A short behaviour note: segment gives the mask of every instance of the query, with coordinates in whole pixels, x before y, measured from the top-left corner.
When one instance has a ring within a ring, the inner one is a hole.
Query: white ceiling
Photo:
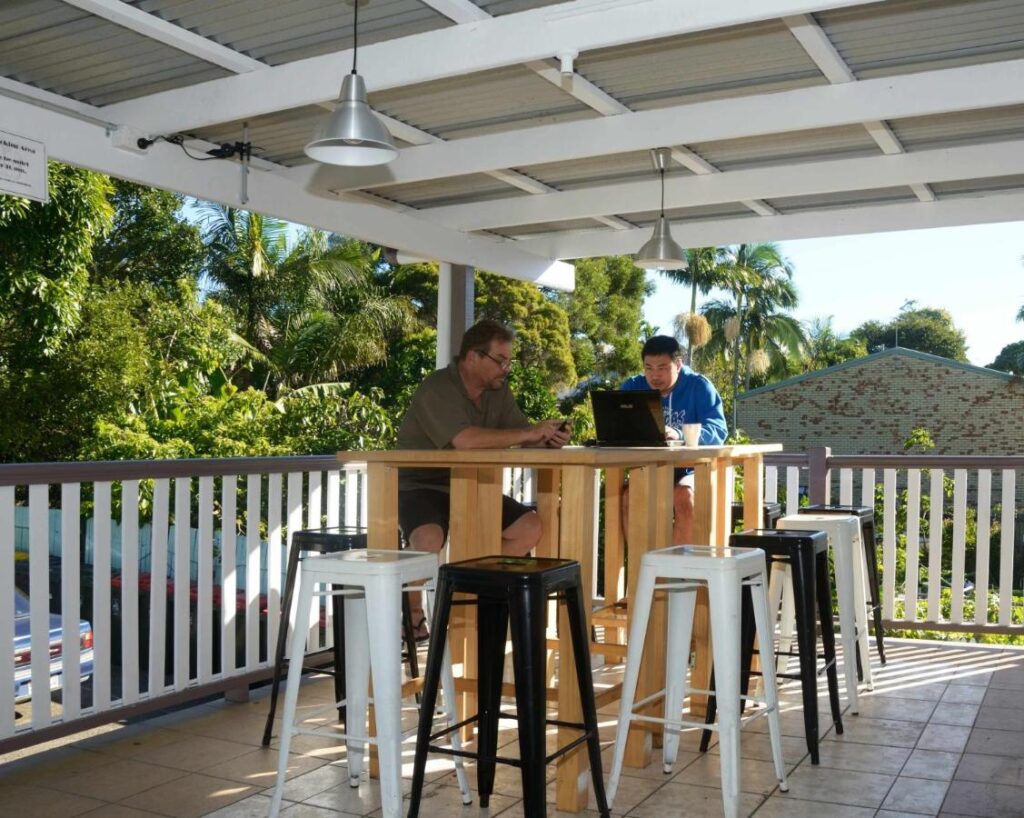
[[[559,259],[632,252],[642,243],[656,214],[658,188],[646,152],[654,146],[674,148],[665,201],[678,241],[693,246],[1024,219],[1024,3],[1019,0],[615,0],[373,0],[361,8],[359,63],[371,100],[403,147],[398,160],[383,168],[341,169],[311,165],[301,149],[329,107],[351,62],[352,6],[342,0],[12,0],[0,5],[0,129],[45,141],[50,157],[238,206],[239,170],[234,162],[192,162],[176,147],[160,142],[142,154],[129,149],[137,136],[185,134],[195,149],[239,138],[246,122],[255,149],[247,207],[401,249],[418,256],[466,264],[561,288],[572,287],[572,267]],[[575,52],[574,73],[560,74],[558,56]]]

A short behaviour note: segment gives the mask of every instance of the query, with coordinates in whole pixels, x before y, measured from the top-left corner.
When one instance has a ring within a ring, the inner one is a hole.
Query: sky
[[[969,362],[983,367],[992,362],[1006,344],[1024,339],[1024,326],[1013,318],[1024,303],[1024,223],[1018,222],[779,242],[784,255],[792,262],[801,305],[793,312],[801,321],[832,316],[834,329],[843,336],[867,320],[889,321],[906,301],[915,300],[918,307],[947,308],[956,326],[966,333]],[[670,332],[675,314],[689,309],[689,290],[653,273],[658,291],[645,302],[644,315],[649,324]]]

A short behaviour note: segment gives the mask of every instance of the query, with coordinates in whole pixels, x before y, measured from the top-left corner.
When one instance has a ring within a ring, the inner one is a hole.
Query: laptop
[[[664,419],[660,396],[656,390],[624,391],[592,391],[590,395],[597,437],[594,445],[614,447],[666,447],[678,441],[666,441]]]

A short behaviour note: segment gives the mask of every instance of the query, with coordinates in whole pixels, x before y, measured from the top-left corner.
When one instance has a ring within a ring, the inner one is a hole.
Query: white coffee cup
[[[682,426],[684,444],[688,447],[694,447],[698,446],[702,427],[701,423],[687,423]]]

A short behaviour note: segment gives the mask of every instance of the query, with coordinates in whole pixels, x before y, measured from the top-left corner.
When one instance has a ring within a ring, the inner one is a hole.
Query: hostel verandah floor
[[[875,692],[862,692],[860,715],[844,715],[845,733],[837,736],[823,711],[821,765],[813,768],[807,756],[797,696],[792,684],[784,688],[784,750],[790,775],[790,793],[778,793],[773,775],[764,719],[755,721],[742,737],[744,807],[758,818],[876,818],[928,815],[1005,817],[1024,816],[1024,651],[894,639],[887,643],[889,664],[875,667]],[[0,769],[0,815],[37,818],[149,818],[153,816],[251,818],[266,816],[277,763],[276,740],[271,751],[259,746],[267,704],[267,688],[262,688],[245,704],[218,702],[190,707],[6,763]],[[671,776],[662,773],[659,754],[646,770],[626,770],[612,814],[632,818],[721,816],[717,755],[696,753],[696,733],[685,733],[679,759]],[[342,818],[380,815],[375,783],[365,780],[358,789],[349,788],[343,750],[328,736],[332,729],[327,716],[322,721],[325,738],[299,737],[294,741],[283,815],[292,818]],[[439,759],[430,766],[422,816],[522,816],[517,769],[501,767],[489,811],[463,806],[449,765]],[[326,677],[313,677],[305,683],[299,705],[310,714],[330,701],[332,684]],[[601,713],[607,776],[617,706]],[[598,684],[617,681],[622,666],[605,666],[598,670]],[[503,723],[502,743],[516,746],[511,722]],[[405,744],[410,775],[413,742]]]

